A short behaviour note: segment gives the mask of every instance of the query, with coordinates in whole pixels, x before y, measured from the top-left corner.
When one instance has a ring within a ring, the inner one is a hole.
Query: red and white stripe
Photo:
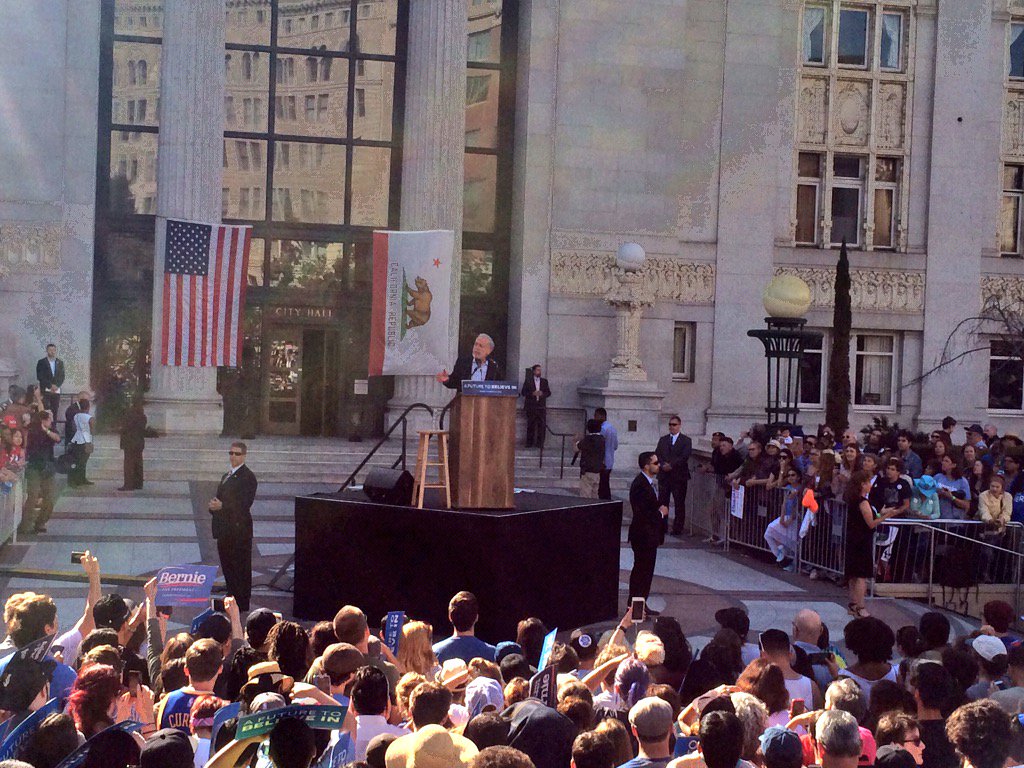
[[[243,332],[243,317],[252,227],[215,225],[210,240],[210,264],[207,277],[164,273],[162,341],[164,365],[200,367],[223,366],[235,367],[240,364]]]

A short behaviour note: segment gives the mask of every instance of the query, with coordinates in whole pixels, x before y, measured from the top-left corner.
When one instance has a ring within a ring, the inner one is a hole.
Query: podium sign
[[[510,509],[514,507],[515,426],[518,389],[515,383],[490,381],[463,381],[463,392],[456,396],[451,412],[450,461],[453,504],[455,508],[470,509]]]

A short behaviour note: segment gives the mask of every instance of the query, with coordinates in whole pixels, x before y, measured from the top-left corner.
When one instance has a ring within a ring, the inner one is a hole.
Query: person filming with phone
[[[654,451],[647,451],[639,453],[638,462],[640,471],[631,484],[629,495],[632,517],[628,537],[634,556],[634,564],[630,575],[629,590],[630,602],[635,598],[645,598],[649,596],[655,568],[658,548],[665,540],[669,507],[660,503],[655,482],[659,469],[659,459]],[[660,613],[647,607],[646,614],[656,616]]]
[[[234,597],[240,610],[248,612],[250,605],[252,574],[252,545],[253,525],[250,510],[256,495],[258,484],[256,476],[245,464],[247,451],[246,445],[241,442],[233,442],[229,449],[230,470],[222,477],[214,498],[209,502],[208,509],[213,517],[212,526],[213,537],[217,540],[218,552],[228,594]]]

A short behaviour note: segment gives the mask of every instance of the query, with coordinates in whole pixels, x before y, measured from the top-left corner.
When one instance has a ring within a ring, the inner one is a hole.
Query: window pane
[[[880,46],[880,66],[885,69],[897,70],[901,68],[901,52],[903,15],[898,13],[883,13]]]
[[[897,183],[898,169],[898,165],[899,161],[895,158],[877,158],[876,163],[875,181]]]
[[[269,0],[257,0],[239,4],[236,0],[225,0],[226,38],[226,43],[254,44],[269,45],[270,39],[271,4]]]
[[[467,79],[466,106],[466,146],[475,147],[493,148],[497,146],[497,130],[499,87],[500,77],[498,72],[470,69]]]
[[[835,187],[832,193],[832,217],[833,223],[831,235],[832,244],[840,244],[845,240],[847,244],[853,246],[859,244],[860,221],[860,189]]]
[[[225,52],[225,120],[227,129],[260,132],[266,132],[267,128],[268,97],[269,91],[269,54],[256,51],[244,51],[230,50]]]
[[[862,176],[862,158],[857,156],[843,155],[835,155],[833,159],[833,174],[838,177],[860,179]]]
[[[398,7],[398,0],[381,0],[370,4],[368,10],[360,12],[357,25],[359,43],[358,50],[365,53],[389,55],[395,55],[395,37],[397,25]],[[365,8],[366,4],[361,4],[360,9]]]
[[[1011,24],[1010,37],[1009,76],[1019,78],[1024,77],[1024,24]]]
[[[347,134],[348,60],[325,57],[280,55],[277,62],[277,84],[275,98],[275,130],[276,134],[344,138]],[[390,123],[390,110],[387,118]]]
[[[112,215],[155,214],[156,181],[157,134],[150,133],[113,131],[111,136],[109,208]]]
[[[471,4],[469,8],[467,51],[467,61],[472,62],[481,62],[496,63],[500,61],[501,2],[484,2],[477,4]]]
[[[348,1],[314,4],[304,0],[281,0],[278,4],[278,46],[313,50],[320,49],[334,51],[343,51],[348,49],[350,37],[350,6]]]
[[[674,329],[673,372],[676,376],[684,376],[689,377],[689,326],[682,324],[677,324]]]
[[[355,147],[353,152],[351,225],[383,227],[388,225],[388,216],[390,185],[391,150],[386,148],[366,147]]]
[[[875,247],[892,247],[893,243],[894,199],[895,191],[890,189],[877,189],[875,193],[874,206],[874,235],[873,242]]]
[[[461,276],[461,295],[478,295],[490,293],[493,289],[493,267],[494,255],[493,251],[477,250],[463,250]]]
[[[474,232],[493,232],[495,224],[497,158],[488,155],[465,154],[464,200],[464,217],[463,226],[464,230]]]
[[[159,77],[161,49],[159,45],[128,42],[115,42],[113,50],[113,79],[111,117],[113,123],[154,126],[158,124]]]
[[[990,359],[988,389],[988,408],[995,410],[1021,410],[1024,397],[1024,367],[1019,359]]]
[[[797,185],[797,213],[796,242],[802,244],[815,244],[817,240],[817,201],[818,189],[816,185]]]
[[[803,59],[805,63],[824,64],[824,56],[825,14],[825,8],[811,8],[804,9],[803,26]]]
[[[820,178],[821,172],[821,156],[816,153],[812,153],[800,152],[798,158],[798,176],[805,178]]]
[[[273,181],[273,219],[308,223],[343,224],[346,149],[342,146],[300,143],[278,142],[275,146]]]
[[[801,380],[800,389],[800,402],[809,405],[821,405],[821,400],[823,373],[823,355],[820,349],[816,351],[806,350],[800,361]]]
[[[355,94],[356,100],[354,111],[353,136],[358,139],[386,141],[390,141],[392,134],[392,121],[395,65],[388,62],[366,61],[362,76],[357,70]]]
[[[1019,254],[1020,250],[1019,241],[1019,224],[1021,209],[1021,196],[1017,194],[1007,194],[1003,196],[1000,217],[1000,251],[1005,254]]]
[[[259,286],[263,284],[264,270],[264,260],[266,244],[265,240],[261,238],[252,238],[250,242],[250,249],[247,278],[247,285],[252,286]]]
[[[869,13],[865,10],[840,10],[840,17],[838,52],[838,63],[857,66],[865,66],[867,62],[868,20]]]
[[[114,7],[114,34],[144,35],[160,37],[162,32],[162,3],[140,3],[136,0],[115,0]]]
[[[328,243],[293,240],[276,240],[271,242],[267,278],[268,285],[281,287],[326,288],[340,282],[339,274],[344,268],[344,246],[339,243]]]
[[[855,405],[888,406],[892,404],[892,387],[893,355],[884,353],[891,353],[894,341],[892,336],[857,335],[857,348],[855,381]]]
[[[1024,189],[1024,166],[1016,165],[1006,165],[1004,168],[1004,190],[1019,190]]]

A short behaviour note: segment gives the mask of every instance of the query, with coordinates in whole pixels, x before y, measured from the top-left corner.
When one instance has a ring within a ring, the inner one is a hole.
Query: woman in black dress
[[[867,579],[873,575],[874,565],[874,529],[884,521],[899,514],[899,509],[885,506],[878,515],[867,500],[871,487],[871,475],[862,469],[852,474],[846,488],[847,519],[846,526],[845,574],[848,581],[849,597],[848,612],[858,618],[870,616],[864,607]]]

